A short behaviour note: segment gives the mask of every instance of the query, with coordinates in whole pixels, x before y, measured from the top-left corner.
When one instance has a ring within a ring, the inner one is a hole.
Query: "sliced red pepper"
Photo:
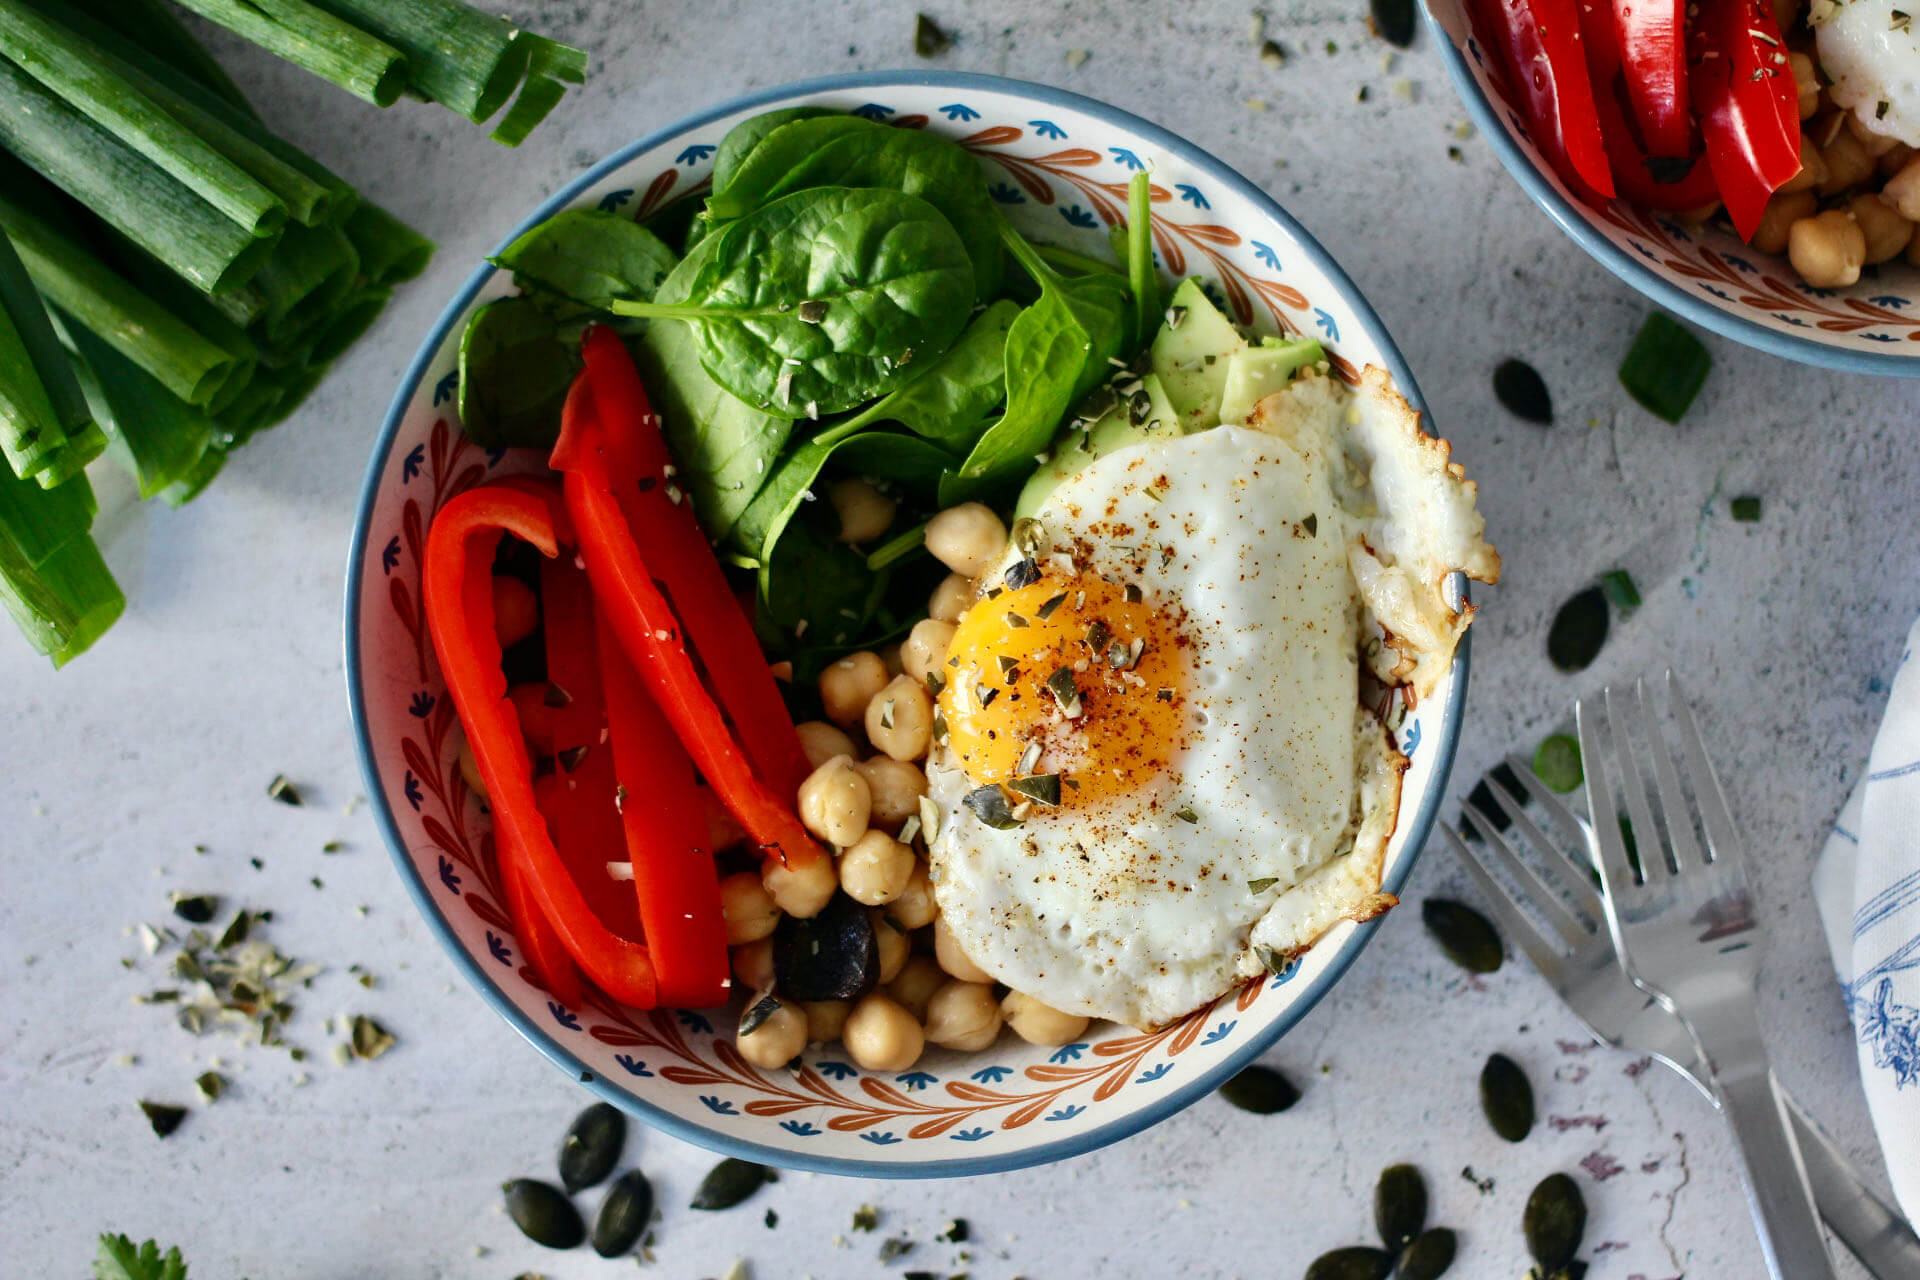
[[[1694,152],[1695,134],[1689,103],[1685,32],[1685,0],[1610,0],[1613,31],[1629,103],[1647,153],[1658,157],[1685,158]],[[1603,96],[1596,84],[1596,97]]]
[[[692,763],[665,717],[648,695],[632,663],[602,619],[597,644],[606,699],[612,759],[622,799],[619,808],[639,916],[656,959],[661,1001],[676,1007],[710,1007],[725,1002],[729,989],[729,956],[716,867],[707,838],[707,822]]]
[[[441,508],[429,530],[423,568],[423,596],[435,651],[488,793],[499,851],[524,879],[536,904],[575,961],[609,996],[639,1008],[653,1008],[657,994],[654,966],[646,947],[615,936],[597,918],[557,852],[534,795],[531,762],[506,687],[491,611],[490,570],[501,532],[511,532],[549,557],[558,555],[564,518],[549,498],[517,488],[486,486],[457,495]]]
[[[779,857],[790,865],[803,865],[822,855],[792,808],[793,791],[775,792],[750,764],[694,663],[681,622],[670,607],[614,493],[609,473],[609,447],[587,377],[576,379],[563,409],[561,438],[552,461],[563,472],[564,490],[599,610],[704,777],[736,815],[766,857]]]
[[[585,337],[582,353],[607,447],[607,466],[617,499],[701,662],[717,701],[737,732],[742,749],[758,774],[783,795],[794,795],[809,770],[797,733],[753,630],[749,612],[741,608],[689,504],[680,497],[660,419],[653,410],[644,383],[626,347],[612,329],[596,325]]]
[[[1676,182],[1659,182],[1654,175],[1659,162],[1642,149],[1620,100],[1624,87],[1616,80],[1613,91],[1600,94],[1596,100],[1603,136],[1619,196],[1637,207],[1672,212],[1697,211],[1713,204],[1719,197],[1712,169],[1704,155],[1696,156],[1682,178]]]
[[[1739,235],[1750,240],[1773,193],[1800,170],[1797,94],[1785,47],[1767,0],[1702,0],[1689,38],[1696,56],[1690,68],[1690,96],[1701,125],[1707,156],[1721,197]]]
[[[1587,199],[1612,199],[1614,190],[1594,103],[1594,92],[1581,34],[1578,0],[1473,0],[1472,7],[1476,27],[1503,65],[1504,78],[1528,122],[1534,144],[1570,187]]]
[[[609,742],[608,705],[603,696],[593,600],[587,576],[568,556],[541,563],[541,592],[544,605],[547,676],[555,739],[555,774],[536,781],[536,792],[558,851],[600,921],[618,937],[647,941],[657,970],[664,970],[659,942],[644,933],[632,885],[612,878],[606,864],[626,860],[626,840],[617,806],[614,758]]]

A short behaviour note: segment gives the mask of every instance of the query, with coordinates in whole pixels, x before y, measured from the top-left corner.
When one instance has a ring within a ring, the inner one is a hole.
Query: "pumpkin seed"
[[[1547,637],[1547,651],[1551,662],[1561,671],[1570,673],[1582,670],[1592,663],[1602,648],[1607,637],[1609,618],[1606,596],[1601,587],[1591,586],[1577,593],[1565,602],[1556,614]]]
[[[156,1136],[164,1139],[177,1130],[189,1113],[185,1107],[141,1100],[138,1104]]]
[[[1503,947],[1500,937],[1486,918],[1473,909],[1453,900],[1430,898],[1422,903],[1422,919],[1428,931],[1448,957],[1470,972],[1484,974],[1498,971],[1503,959]]]
[[[1577,1183],[1566,1173],[1555,1173],[1540,1182],[1530,1194],[1523,1215],[1523,1228],[1529,1253],[1545,1272],[1567,1267],[1579,1246],[1586,1222],[1586,1207]]]
[[[503,1184],[507,1212],[523,1234],[536,1243],[553,1249],[570,1249],[579,1245],[586,1237],[586,1228],[575,1206],[560,1190],[549,1184],[531,1179],[517,1179]]]
[[[1307,1269],[1304,1280],[1386,1280],[1393,1269],[1393,1256],[1382,1250],[1366,1246],[1349,1246],[1321,1255]]]
[[[1410,47],[1414,37],[1414,13],[1411,0],[1371,0],[1370,13],[1376,33],[1390,44],[1403,49]]]
[[[1437,1227],[1423,1232],[1400,1255],[1397,1265],[1396,1280],[1436,1280],[1448,1270],[1455,1258],[1457,1246],[1455,1233],[1449,1228]]]
[[[654,1198],[650,1182],[640,1170],[633,1168],[613,1181],[597,1212],[591,1234],[591,1246],[601,1257],[612,1258],[631,1253],[638,1242],[652,1214]]]
[[[1421,1231],[1425,1224],[1428,1208],[1428,1193],[1422,1175],[1410,1164],[1398,1164],[1384,1169],[1376,1185],[1374,1199],[1375,1224],[1386,1249],[1397,1251],[1408,1245]]]
[[[698,1210],[722,1210],[733,1207],[749,1197],[769,1178],[769,1171],[765,1166],[729,1157],[714,1167],[701,1182],[691,1202],[691,1208]]]
[[[626,1120],[624,1114],[610,1104],[602,1102],[591,1105],[579,1114],[567,1130],[558,1159],[558,1169],[563,1187],[570,1194],[600,1183],[611,1174],[623,1150],[626,1136]]]
[[[1549,425],[1552,421],[1551,399],[1544,381],[1534,368],[1522,360],[1510,358],[1496,368],[1493,378],[1494,391],[1501,404],[1520,418],[1541,425]]]
[[[1484,1113],[1495,1132],[1507,1141],[1517,1143],[1528,1137],[1535,1118],[1534,1098],[1529,1079],[1519,1065],[1504,1055],[1496,1053],[1488,1058],[1479,1079],[1480,1100]]]
[[[1256,1114],[1266,1115],[1286,1111],[1299,1100],[1300,1093],[1279,1071],[1255,1064],[1244,1069],[1218,1089],[1220,1096],[1231,1105]]]

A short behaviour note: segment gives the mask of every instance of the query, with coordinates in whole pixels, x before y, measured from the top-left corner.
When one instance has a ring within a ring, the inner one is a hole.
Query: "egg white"
[[[1920,147],[1920,35],[1909,16],[1904,22],[1895,17],[1896,12],[1912,13],[1908,0],[1845,0],[1837,5],[1829,0],[1812,8],[1820,66],[1832,83],[1830,91],[1835,103],[1852,110],[1865,130]]]

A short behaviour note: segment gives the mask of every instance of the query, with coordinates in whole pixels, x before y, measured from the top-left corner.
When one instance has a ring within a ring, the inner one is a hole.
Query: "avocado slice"
[[[1056,436],[1047,462],[1038,467],[1019,494],[1014,513],[1016,519],[1032,516],[1061,482],[1097,458],[1124,447],[1159,436],[1178,434],[1178,415],[1158,375],[1149,374],[1140,379],[1145,400],[1144,416],[1124,400],[1112,407],[1083,434],[1066,427]]]
[[[1245,339],[1207,297],[1197,280],[1190,278],[1179,284],[1169,304],[1169,314],[1179,314],[1179,323],[1162,326],[1151,347],[1151,363],[1178,415],[1183,434],[1217,425],[1219,407],[1225,383],[1227,358],[1249,347]]]
[[[1219,422],[1228,425],[1245,425],[1255,405],[1265,396],[1284,389],[1299,370],[1325,359],[1319,340],[1311,338],[1265,339],[1261,345],[1249,347],[1226,358],[1223,390],[1219,405]]]

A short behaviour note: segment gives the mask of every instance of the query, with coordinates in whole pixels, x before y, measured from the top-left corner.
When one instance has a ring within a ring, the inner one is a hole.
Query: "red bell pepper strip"
[[[737,732],[742,749],[758,774],[781,794],[792,796],[810,771],[791,718],[754,633],[749,613],[741,608],[689,504],[680,498],[659,416],[655,414],[637,368],[620,338],[609,327],[597,326],[587,332],[582,352],[607,447],[607,467],[618,501],[700,660],[717,701]]]
[[[1656,161],[1641,148],[1619,98],[1624,86],[1615,81],[1614,90],[1600,94],[1596,100],[1604,140],[1619,196],[1636,207],[1671,212],[1699,211],[1713,204],[1719,197],[1712,169],[1704,155],[1696,156],[1684,176],[1677,182],[1661,182],[1654,177]]]
[[[705,778],[735,814],[766,857],[779,857],[789,865],[804,865],[822,854],[795,814],[789,792],[777,793],[753,770],[695,665],[680,621],[672,611],[614,493],[609,471],[609,448],[587,377],[576,378],[563,409],[561,433],[552,464],[563,473],[564,491],[601,614]]]
[[[1502,64],[1507,86],[1528,122],[1533,143],[1571,188],[1587,199],[1610,199],[1615,195],[1594,104],[1594,92],[1581,34],[1578,0],[1472,0],[1475,26]]]
[[[1700,119],[1706,152],[1720,195],[1740,237],[1751,240],[1772,193],[1800,171],[1797,94],[1785,48],[1767,0],[1702,0],[1690,37],[1696,56],[1690,70],[1690,93],[1695,113]]]
[[[429,529],[423,568],[423,596],[434,648],[487,790],[499,849],[532,891],[530,895],[576,962],[609,996],[639,1008],[653,1008],[657,993],[654,965],[645,947],[612,935],[594,914],[560,858],[534,796],[531,764],[500,666],[501,654],[491,615],[490,568],[501,532],[513,533],[551,558],[559,553],[564,516],[556,513],[551,499],[516,488],[488,486],[467,491],[446,502]]]
[[[724,1003],[729,991],[729,958],[717,869],[707,838],[707,823],[691,759],[644,687],[631,661],[602,619],[597,644],[607,708],[612,759],[622,799],[618,806],[640,919],[656,959],[661,1001],[676,1007],[704,1008]]]
[[[1609,0],[1615,44],[1625,79],[1627,96],[1647,153],[1658,157],[1684,158],[1693,153],[1695,137],[1688,90],[1685,31],[1685,0]],[[1604,96],[1596,84],[1596,97]]]
[[[609,741],[608,708],[603,693],[591,588],[585,574],[568,556],[541,562],[540,575],[546,625],[544,634],[550,703],[561,703],[552,710],[556,773],[536,780],[536,794],[558,851],[595,914],[610,931],[623,938],[647,941],[657,972],[664,969],[659,942],[645,934],[632,886],[609,875],[607,863],[625,860],[626,841],[618,811],[614,759]]]

